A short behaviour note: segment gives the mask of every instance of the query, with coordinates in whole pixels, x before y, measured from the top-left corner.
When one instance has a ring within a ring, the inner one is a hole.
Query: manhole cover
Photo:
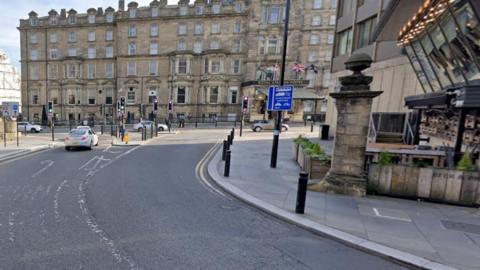
[[[464,223],[449,221],[443,220],[441,221],[443,226],[443,227],[450,230],[454,230],[462,232],[478,234],[480,234],[480,225]]]

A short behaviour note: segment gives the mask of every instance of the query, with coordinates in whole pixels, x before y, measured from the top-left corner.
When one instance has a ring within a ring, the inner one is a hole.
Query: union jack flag
[[[294,63],[292,67],[292,71],[296,72],[297,73],[305,72],[306,67],[305,66],[304,64],[298,63]]]

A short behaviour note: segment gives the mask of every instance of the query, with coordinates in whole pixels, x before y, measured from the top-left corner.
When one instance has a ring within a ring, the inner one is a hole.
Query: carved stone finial
[[[345,67],[349,70],[353,71],[353,74],[339,78],[342,86],[340,91],[366,91],[370,90],[370,85],[373,80],[373,77],[364,75],[362,71],[370,67],[372,62],[371,57],[367,54],[355,54],[350,57],[345,63]]]
[[[370,67],[372,62],[373,62],[371,58],[368,54],[362,53],[360,54],[355,54],[350,57],[345,63],[345,65],[346,69],[350,70],[357,74],[366,69]]]

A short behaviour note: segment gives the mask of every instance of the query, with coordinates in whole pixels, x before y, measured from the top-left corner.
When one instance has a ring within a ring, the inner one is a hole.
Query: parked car
[[[65,139],[65,149],[68,151],[72,149],[73,148],[87,148],[91,150],[93,146],[97,146],[99,141],[98,137],[92,130],[83,128],[84,129],[75,129],[71,130],[67,137]]]
[[[133,129],[139,132],[141,132],[142,131],[144,127],[150,127],[154,126],[154,122],[152,121],[141,121],[133,126]],[[158,124],[158,131],[164,131],[168,130],[168,126],[164,124]]]
[[[264,120],[257,120],[251,125],[251,129],[255,132],[260,132],[264,130],[274,130],[275,126],[275,122],[274,121]],[[281,128],[282,131],[284,132],[289,130],[289,126],[286,124],[282,123]]]
[[[20,132],[24,132],[25,131],[30,132],[34,133],[32,132],[38,133],[42,131],[42,127],[39,125],[34,125],[28,122],[19,122],[18,124],[18,128]]]

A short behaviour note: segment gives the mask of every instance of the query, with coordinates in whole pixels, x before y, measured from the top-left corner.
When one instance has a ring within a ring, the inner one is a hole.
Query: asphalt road
[[[197,177],[196,168],[198,163],[219,137],[225,135],[226,131],[199,130],[184,132],[178,135],[165,135],[150,145],[139,147],[125,147],[97,148],[92,151],[67,152],[63,149],[55,149],[0,165],[0,269],[290,269],[404,269],[403,267],[375,256],[353,249],[335,241],[318,236],[272,217],[229,197],[214,192]]]

